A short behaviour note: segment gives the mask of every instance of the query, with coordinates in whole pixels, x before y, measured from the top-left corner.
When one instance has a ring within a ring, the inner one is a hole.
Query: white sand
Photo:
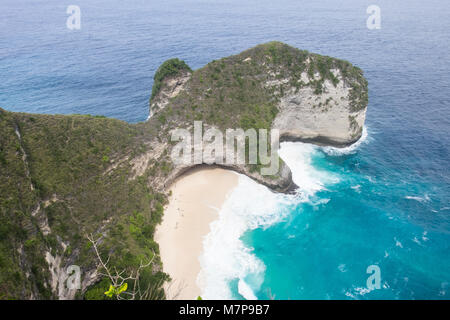
[[[238,175],[233,172],[217,168],[201,168],[183,176],[174,183],[171,188],[172,194],[168,205],[165,209],[162,223],[158,227],[155,234],[155,239],[159,244],[161,257],[163,264],[163,270],[171,276],[172,282],[165,286],[167,299],[195,299],[201,294],[197,279],[200,271],[199,257],[203,249],[203,240],[210,230],[209,224],[218,218],[218,211],[228,195],[238,185]]]

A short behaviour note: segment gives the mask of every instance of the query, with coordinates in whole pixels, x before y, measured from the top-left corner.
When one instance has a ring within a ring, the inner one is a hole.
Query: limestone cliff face
[[[319,95],[315,94],[314,89],[307,86],[298,90],[295,88],[290,88],[281,98],[278,106],[280,111],[273,122],[272,127],[280,130],[280,134],[284,140],[303,141],[310,141],[315,143],[342,146],[348,145],[353,143],[359,139],[361,135],[365,119],[366,107],[357,110],[353,110],[350,103],[350,93],[352,89],[343,78],[339,70],[334,69],[332,72],[339,81],[336,86],[329,80],[325,80],[323,86],[323,92]],[[302,73],[302,81],[307,84],[316,79],[310,79],[306,73]]]
[[[159,67],[155,74],[150,103],[150,112],[149,118],[167,106],[171,100],[177,96],[184,87],[186,83],[190,78],[192,74],[192,70],[190,68],[184,61],[174,58],[166,61]]]
[[[194,169],[205,166],[214,166],[223,168],[243,174],[264,185],[276,192],[288,193],[294,191],[296,187],[292,180],[292,176],[291,171],[287,165],[280,160],[278,173],[275,175],[262,175],[259,170],[256,170],[250,166],[239,164],[214,163],[214,154],[203,158],[204,162],[200,164],[183,164],[173,165],[167,174],[159,175],[152,177],[151,182],[152,187],[161,192],[166,193],[175,180],[188,172]],[[131,160],[133,176],[129,179],[134,180],[144,175],[150,169],[160,163],[170,163],[172,159],[168,158],[172,151],[173,145],[160,139],[155,139],[150,144],[152,147],[152,151],[143,154],[136,158]],[[224,144],[223,154],[227,154],[228,146]],[[206,126],[204,129],[205,131],[213,127]],[[185,127],[192,131],[193,127]]]
[[[174,166],[174,167],[170,174],[164,181],[162,188],[163,190],[167,190],[176,179],[191,170],[203,166],[214,166],[223,168],[243,174],[251,178],[257,182],[266,186],[270,189],[276,192],[288,193],[292,192],[296,189],[296,185],[293,183],[291,170],[289,168],[284,162],[280,161],[279,164],[279,168],[277,174],[273,175],[263,175],[259,168],[255,169],[248,165],[238,164],[228,164],[224,163],[218,164],[214,162],[214,155],[203,157],[204,163],[202,164],[193,165],[187,164]],[[226,154],[229,149],[225,143],[224,148],[224,154]]]
[[[180,91],[184,89],[184,86],[189,79],[192,73],[185,71],[176,76],[165,79],[163,81],[162,87],[158,94],[152,100],[150,106],[150,110],[149,117],[151,117],[159,111],[163,109],[168,105],[170,100],[178,95]]]

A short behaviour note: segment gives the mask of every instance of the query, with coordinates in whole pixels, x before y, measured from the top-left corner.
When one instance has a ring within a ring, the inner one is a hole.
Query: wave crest
[[[366,126],[364,126],[363,129],[360,139],[351,145],[347,147],[341,148],[327,146],[325,147],[320,147],[324,152],[331,156],[340,156],[355,153],[360,146],[365,143],[369,142],[369,136],[368,131]]]
[[[230,281],[238,280],[238,292],[244,299],[254,299],[264,280],[266,266],[254,253],[252,248],[247,247],[241,239],[245,232],[259,228],[265,229],[281,221],[286,217],[302,202],[309,201],[316,192],[325,188],[329,184],[339,182],[338,178],[329,172],[316,169],[312,163],[313,156],[320,154],[317,146],[303,143],[283,142],[279,151],[280,156],[291,169],[294,181],[299,188],[297,194],[293,195],[274,193],[264,186],[257,183],[246,176],[239,175],[239,184],[228,197],[219,212],[219,218],[210,225],[211,231],[205,238],[203,243],[204,251],[200,258],[201,270],[197,281],[205,299],[233,299],[233,294],[230,288]]]

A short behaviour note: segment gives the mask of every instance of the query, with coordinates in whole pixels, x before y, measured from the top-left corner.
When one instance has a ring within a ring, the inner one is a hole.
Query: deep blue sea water
[[[450,4],[444,0],[416,1],[365,1],[361,0],[289,1],[285,0],[217,1],[124,1],[48,0],[44,1],[2,0],[0,6],[0,107],[8,110],[41,113],[75,113],[104,115],[132,122],[144,121],[148,115],[148,104],[154,72],[163,61],[174,56],[183,59],[193,68],[198,68],[212,60],[236,53],[263,42],[279,40],[299,48],[348,60],[363,69],[369,82],[369,104],[366,123],[367,137],[359,146],[342,152],[300,144],[282,146],[295,177],[299,176],[300,196],[295,199],[269,195],[242,177],[240,187],[246,189],[253,205],[241,205],[246,199],[231,196],[224,210],[232,210],[242,233],[230,240],[237,251],[222,252],[234,259],[221,260],[205,291],[205,297],[300,299],[425,299],[450,297],[450,175],[449,171],[450,113]],[[81,30],[68,30],[66,8],[73,4],[80,6],[82,15]],[[366,8],[372,4],[381,6],[381,30],[368,30]],[[382,289],[368,290],[366,285],[368,265],[380,266]],[[254,214],[262,219],[248,219]]]

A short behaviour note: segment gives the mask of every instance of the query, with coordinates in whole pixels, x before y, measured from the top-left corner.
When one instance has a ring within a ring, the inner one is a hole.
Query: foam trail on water
[[[243,296],[246,300],[257,300],[257,298],[254,293],[250,287],[244,280],[240,279],[238,283],[238,290],[239,294]]]
[[[201,270],[199,276],[199,282],[202,292],[202,296],[206,299],[231,299],[232,295],[228,284],[231,279],[244,279],[247,275],[251,274],[262,279],[265,269],[264,263],[254,255],[251,248],[247,248],[240,238],[246,231],[261,227],[265,228],[281,220],[289,211],[287,207],[292,201],[293,196],[288,196],[271,192],[268,188],[255,182],[244,175],[239,175],[239,182],[223,205],[219,213],[219,218],[210,225],[211,231],[205,238],[203,245],[204,249],[200,258]],[[250,298],[249,292],[258,288],[253,288],[247,284],[245,291]],[[258,285],[258,281],[251,284]]]
[[[414,200],[420,202],[429,202],[430,200],[430,196],[429,198],[428,194],[426,194],[422,197],[418,196],[405,196],[405,199]]]
[[[369,142],[369,138],[368,131],[366,126],[364,126],[363,129],[362,134],[359,140],[348,147],[340,148],[325,146],[327,147],[321,147],[321,149],[329,155],[334,156],[340,156],[342,155],[355,153],[360,146],[365,143]]]
[[[326,187],[326,185],[337,183],[340,180],[329,172],[317,169],[313,166],[312,161],[313,157],[319,155],[319,147],[314,145],[298,142],[283,142],[279,151],[279,155],[291,170],[294,183],[299,187],[299,191],[303,193],[306,196],[311,196]]]
[[[200,258],[201,270],[198,279],[202,297],[206,299],[232,299],[233,295],[230,289],[230,281],[238,281],[238,292],[244,299],[255,299],[263,281],[266,267],[262,261],[253,253],[253,249],[246,246],[240,238],[246,231],[258,228],[266,228],[282,220],[289,215],[300,202],[308,201],[311,196],[331,183],[335,183],[339,180],[329,173],[315,169],[312,163],[312,156],[320,154],[318,146],[302,143],[284,142],[279,151],[280,156],[291,169],[294,181],[299,188],[297,195],[287,195],[272,192],[266,187],[257,183],[246,176],[240,174],[238,185],[231,193],[224,203],[219,213],[219,218],[210,225],[211,231],[205,238],[203,245],[204,250]]]

